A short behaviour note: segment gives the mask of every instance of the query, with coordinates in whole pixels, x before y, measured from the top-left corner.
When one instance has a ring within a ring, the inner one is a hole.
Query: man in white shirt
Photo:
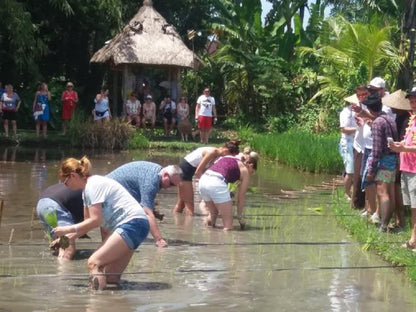
[[[200,131],[200,137],[201,143],[207,144],[211,131],[213,122],[215,123],[217,120],[217,114],[215,104],[215,100],[210,94],[210,90],[207,86],[203,92],[203,93],[197,100],[197,104],[195,110],[195,118],[198,122],[198,127]]]
[[[349,104],[344,107],[339,116],[340,123],[341,137],[339,144],[339,151],[341,156],[343,160],[345,172],[344,179],[344,183],[345,193],[349,201],[351,201],[351,189],[353,182],[354,165],[353,160],[353,145],[354,137],[357,125],[356,123],[354,111],[351,108],[351,104]]]

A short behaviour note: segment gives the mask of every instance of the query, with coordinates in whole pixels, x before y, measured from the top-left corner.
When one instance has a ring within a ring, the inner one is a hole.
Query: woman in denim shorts
[[[85,221],[69,226],[59,226],[54,229],[54,234],[58,236],[74,233],[82,235],[95,228],[101,227],[103,235],[103,244],[88,258],[88,267],[90,274],[91,289],[104,290],[108,283],[119,283],[121,275],[127,266],[134,252],[147,236],[149,232],[149,223],[145,212],[141,205],[132,197],[128,191],[117,182],[105,176],[91,175],[90,171],[91,165],[88,158],[84,157],[79,160],[72,158],[65,159],[60,165],[59,174],[61,181],[71,189],[83,189],[84,211]]]

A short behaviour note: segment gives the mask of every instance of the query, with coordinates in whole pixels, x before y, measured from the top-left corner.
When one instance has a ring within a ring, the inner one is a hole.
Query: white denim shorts
[[[354,172],[354,168],[353,149],[353,144],[349,142],[344,144],[340,143],[339,144],[338,148],[341,156],[343,160],[344,167],[347,174],[353,174]]]
[[[207,170],[201,177],[199,181],[199,189],[202,199],[207,202],[211,201],[215,203],[215,204],[219,204],[231,201],[231,198],[227,183],[222,175],[211,170]]]

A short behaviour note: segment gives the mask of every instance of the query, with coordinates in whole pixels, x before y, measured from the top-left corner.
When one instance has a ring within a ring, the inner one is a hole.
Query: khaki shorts
[[[416,208],[416,173],[402,172],[401,177],[401,188],[403,200],[403,204],[411,207],[412,208]]]

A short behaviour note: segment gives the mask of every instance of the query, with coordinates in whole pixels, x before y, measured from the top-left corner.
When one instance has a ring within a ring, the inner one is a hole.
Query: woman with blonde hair
[[[101,290],[106,288],[107,283],[119,283],[121,275],[127,266],[134,252],[147,236],[149,232],[149,223],[145,212],[141,205],[117,182],[104,176],[92,175],[90,161],[85,156],[79,160],[72,158],[68,158],[61,163],[59,171],[60,180],[71,189],[83,189],[84,211],[84,221],[73,225],[65,226],[59,226],[54,229],[54,235],[60,236],[76,232],[78,237],[97,227],[101,227],[103,236],[103,244],[88,258],[88,267],[90,274],[91,289]]]

